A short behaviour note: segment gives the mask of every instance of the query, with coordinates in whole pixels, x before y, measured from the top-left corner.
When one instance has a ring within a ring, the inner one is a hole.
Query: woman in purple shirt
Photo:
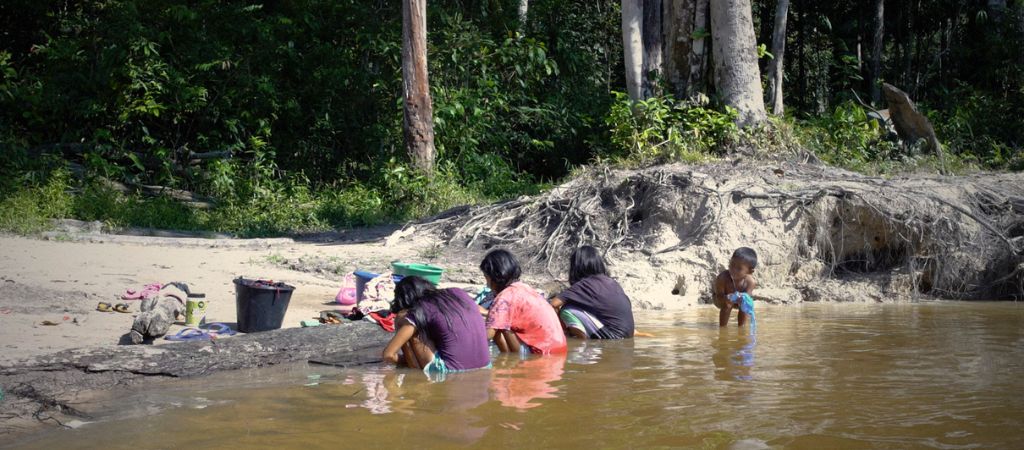
[[[445,373],[485,368],[490,367],[490,351],[484,322],[477,305],[464,290],[455,288],[439,290],[422,277],[406,276],[396,286],[392,311],[397,313],[395,335],[383,351],[383,360],[398,364],[400,349],[407,365],[412,368],[422,369],[426,372]]]

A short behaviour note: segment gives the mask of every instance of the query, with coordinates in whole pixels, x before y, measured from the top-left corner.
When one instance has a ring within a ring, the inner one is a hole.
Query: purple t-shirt
[[[406,319],[415,327],[423,326],[436,351],[437,356],[441,358],[449,370],[468,370],[486,367],[490,362],[490,351],[484,322],[477,305],[464,290],[454,288],[441,291],[452,295],[457,301],[452,303],[457,306],[452,310],[447,311],[447,315],[432,301],[421,301],[417,307],[421,309],[425,317],[426,324],[417,324],[412,314],[407,314]]]

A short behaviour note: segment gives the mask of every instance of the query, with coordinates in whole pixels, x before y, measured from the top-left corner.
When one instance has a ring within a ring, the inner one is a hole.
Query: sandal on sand
[[[213,323],[207,324],[205,330],[207,332],[215,337],[226,336],[232,336],[238,333],[237,332],[224,323],[215,322]]]
[[[121,313],[130,313],[130,306],[126,303],[119,303],[113,307],[113,311],[115,311]]]
[[[211,336],[208,332],[195,328],[184,328],[174,335],[165,336],[166,340],[179,342],[184,341],[210,340]]]
[[[102,312],[111,312],[112,310],[112,306],[110,303],[104,302],[99,302],[97,306],[96,310]]]

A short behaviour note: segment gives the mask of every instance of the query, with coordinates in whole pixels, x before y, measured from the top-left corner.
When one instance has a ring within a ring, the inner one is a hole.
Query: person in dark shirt
[[[551,304],[556,308],[569,336],[581,338],[600,339],[613,339],[632,338],[635,332],[633,315],[630,300],[618,283],[610,277],[604,260],[596,248],[589,246],[582,246],[574,251],[570,258],[569,277],[570,287],[552,299]]]
[[[406,276],[396,286],[392,312],[397,313],[395,334],[382,353],[384,361],[397,364],[403,358],[408,367],[421,369],[425,372],[442,374],[490,367],[490,351],[483,319],[478,312],[476,303],[461,289],[437,289],[428,281],[418,276]]]

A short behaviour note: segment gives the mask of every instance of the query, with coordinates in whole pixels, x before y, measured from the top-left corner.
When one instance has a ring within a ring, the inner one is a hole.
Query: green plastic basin
[[[444,268],[426,264],[394,262],[392,262],[392,266],[394,274],[405,276],[418,276],[427,280],[436,285],[439,283],[444,272]]]

